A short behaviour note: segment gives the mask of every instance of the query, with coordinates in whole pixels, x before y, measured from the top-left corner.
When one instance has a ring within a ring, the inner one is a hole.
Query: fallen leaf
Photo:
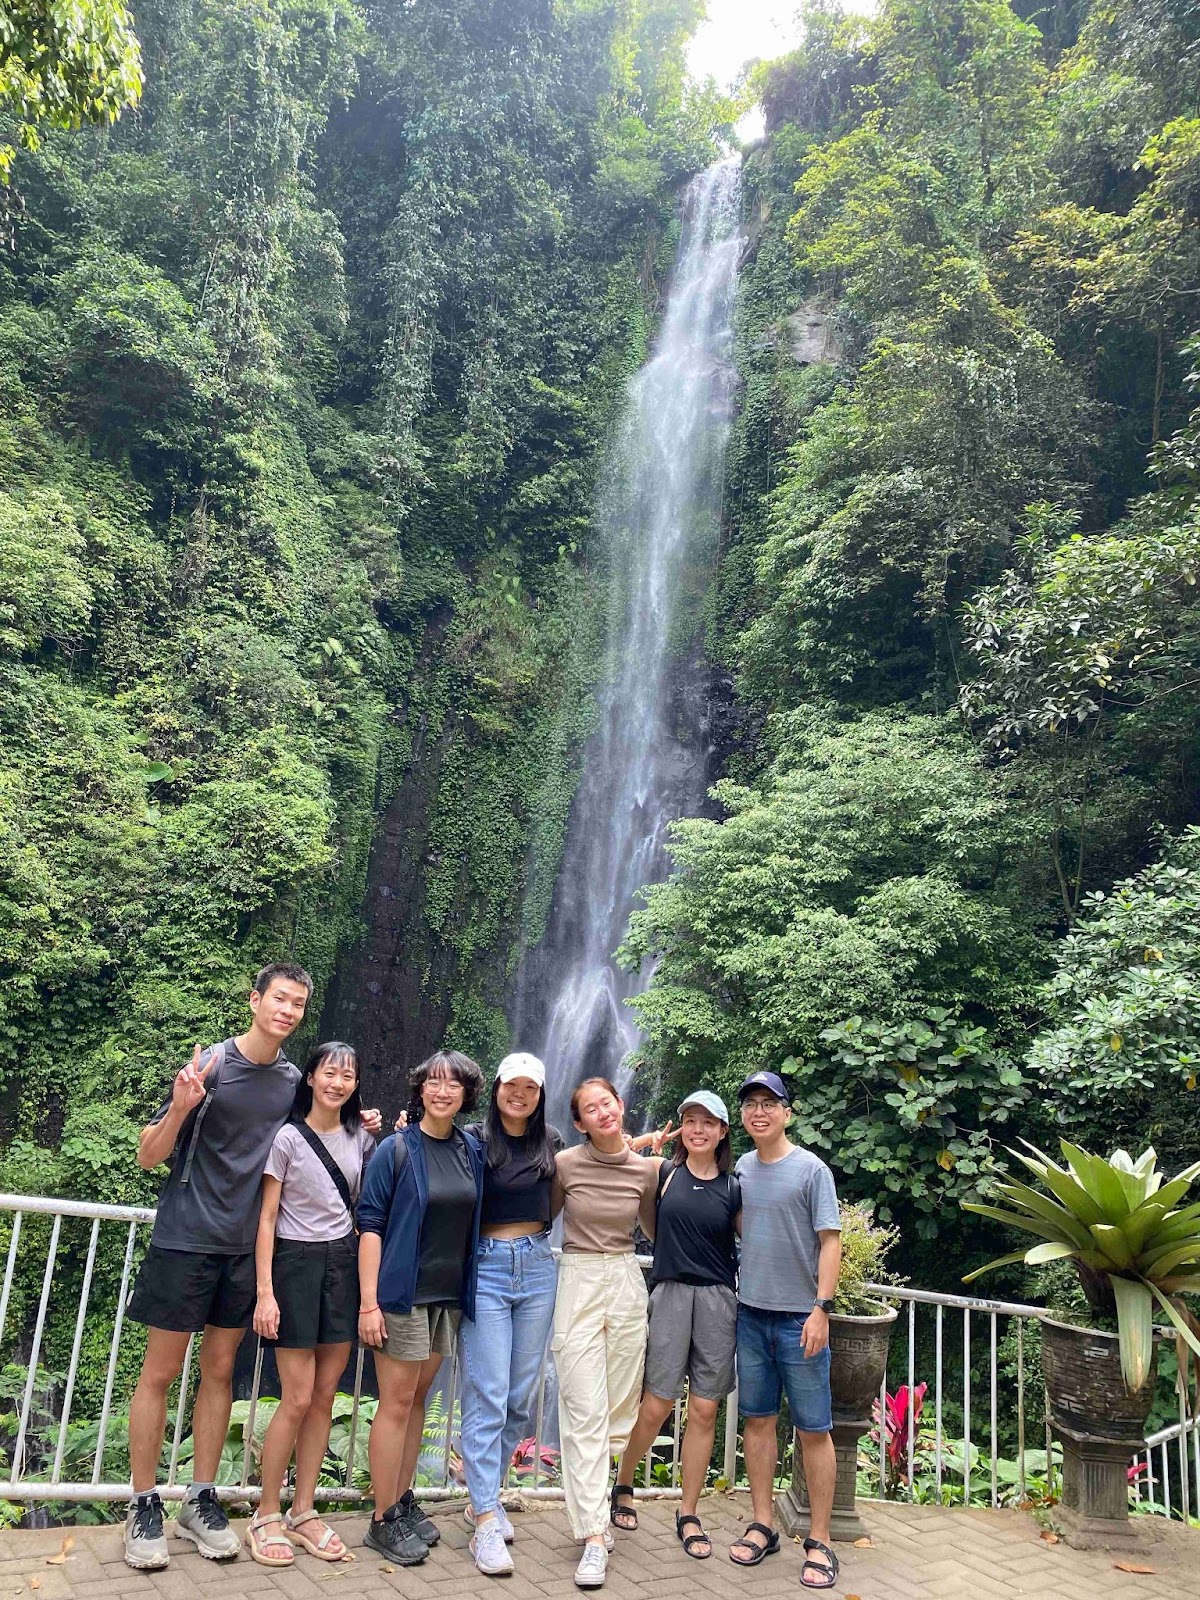
[[[1113,1563],[1116,1569],[1127,1573],[1152,1575],[1156,1574],[1156,1569],[1151,1566],[1118,1560]]]
[[[380,1570],[384,1573],[389,1574],[394,1573],[395,1568],[388,1564],[383,1563]]]
[[[41,1589],[41,1579],[39,1575],[35,1575],[30,1578],[30,1589]]]
[[[863,1537],[852,1542],[855,1548],[873,1548],[873,1540],[869,1537]]]
[[[1057,1544],[1060,1540],[1059,1536],[1055,1533],[1049,1530],[1043,1530],[1039,1536],[1041,1540],[1049,1544]]]
[[[74,1536],[67,1535],[63,1538],[59,1552],[46,1558],[46,1564],[61,1565],[65,1563],[68,1558],[69,1552],[73,1549],[75,1542]]]
[[[861,1600],[861,1597],[855,1594],[849,1594],[844,1597],[844,1600]]]

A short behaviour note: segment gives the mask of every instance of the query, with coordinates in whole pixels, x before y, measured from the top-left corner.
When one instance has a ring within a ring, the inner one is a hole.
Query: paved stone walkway
[[[466,1600],[565,1600],[578,1594],[571,1577],[577,1556],[561,1505],[514,1513],[516,1576],[509,1581],[482,1578],[465,1550],[469,1534],[457,1507],[438,1512],[444,1540],[422,1567],[387,1571],[378,1557],[357,1543],[363,1517],[334,1518],[357,1553],[356,1561],[325,1565],[299,1551],[294,1568],[281,1573],[252,1563],[248,1556],[223,1565],[204,1561],[190,1545],[172,1538],[172,1566],[162,1573],[136,1575],[122,1563],[120,1533],[113,1527],[73,1529],[75,1542],[63,1564],[47,1564],[46,1557],[60,1551],[64,1531],[10,1532],[0,1536],[0,1600],[36,1594],[42,1600],[240,1600],[244,1597],[329,1600],[345,1597]],[[1200,1532],[1148,1518],[1139,1554],[1083,1553],[1043,1541],[1033,1519],[1023,1514],[870,1504],[863,1509],[874,1540],[871,1549],[841,1546],[842,1576],[837,1592],[845,1600],[1002,1600],[1021,1595],[1043,1600],[1196,1600],[1200,1593]],[[735,1568],[724,1553],[749,1510],[742,1497],[710,1497],[701,1504],[716,1547],[713,1559],[699,1563],[685,1557],[673,1534],[673,1503],[642,1504],[640,1532],[617,1536],[604,1600],[702,1600],[745,1594],[748,1600],[798,1600],[801,1551],[791,1545],[753,1571]],[[1117,1559],[1154,1567],[1154,1574],[1129,1574],[1116,1568]]]

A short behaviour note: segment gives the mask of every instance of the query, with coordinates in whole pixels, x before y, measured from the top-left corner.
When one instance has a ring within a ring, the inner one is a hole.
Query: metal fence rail
[[[124,1312],[134,1269],[156,1213],[150,1209],[0,1193],[0,1242],[9,1230],[0,1307],[0,1359],[14,1415],[0,1443],[0,1500],[116,1503],[129,1497],[131,1485],[106,1469],[118,1450],[113,1436],[137,1358]],[[867,1495],[999,1505],[1024,1496],[1032,1481],[1054,1473],[1048,1430],[1036,1424],[1036,1446],[1031,1446],[1029,1418],[1042,1415],[1040,1363],[1030,1350],[1040,1308],[903,1287],[867,1286],[870,1291],[901,1306],[878,1418],[887,1418],[889,1390],[929,1382],[919,1420],[911,1403],[890,1454],[885,1424],[862,1442]],[[1200,1427],[1181,1418],[1181,1424],[1151,1436],[1131,1467],[1132,1491],[1145,1510],[1186,1517],[1200,1501]],[[93,1390],[98,1389],[98,1362],[103,1362],[103,1387],[89,1470],[69,1467],[68,1452],[85,1348],[90,1354]],[[355,1483],[365,1353],[356,1356],[343,1472],[339,1482],[319,1487],[319,1500],[354,1503],[368,1497]],[[256,1344],[238,1482],[220,1487],[224,1498],[255,1501],[255,1424],[260,1405],[264,1347]],[[421,1491],[430,1500],[465,1496],[453,1464],[453,1418],[460,1391],[456,1360],[443,1387],[445,1426],[434,1483]],[[557,1499],[563,1492],[542,1463],[552,1374],[544,1363],[536,1408],[531,1468],[520,1485],[525,1495]],[[177,1391],[164,1498],[182,1498],[179,1471],[195,1365],[195,1338],[188,1345]],[[657,1484],[651,1484],[650,1456],[640,1496],[678,1495],[682,1407],[676,1404],[668,1445],[659,1445]],[[65,1375],[36,1427],[39,1374],[48,1345],[65,1361]],[[723,1459],[725,1481],[739,1482],[739,1433],[726,1424]],[[726,1415],[736,1419],[736,1389]]]

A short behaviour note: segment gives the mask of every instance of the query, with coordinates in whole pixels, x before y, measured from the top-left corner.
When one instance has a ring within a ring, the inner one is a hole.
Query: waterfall
[[[611,567],[610,665],[597,728],[587,746],[546,932],[518,972],[512,1014],[514,1046],[535,1051],[547,1064],[547,1117],[567,1133],[571,1090],[585,1075],[607,1074],[626,1092],[633,1077],[625,1062],[641,1036],[626,1000],[645,989],[650,974],[622,972],[613,961],[640,886],[661,880],[667,872],[666,833],[671,820],[696,812],[704,799],[708,769],[705,680],[696,645],[700,607],[717,551],[723,459],[736,383],[731,357],[731,319],[739,256],[740,157],[721,161],[693,180],[684,196],[681,237],[656,350],[630,384],[601,477],[596,516]]]

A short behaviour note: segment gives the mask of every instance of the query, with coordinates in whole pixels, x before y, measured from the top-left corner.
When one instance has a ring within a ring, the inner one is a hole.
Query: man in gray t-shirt
[[[800,1582],[810,1588],[832,1588],[839,1562],[830,1547],[830,1522],[836,1474],[829,1377],[829,1322],[841,1264],[840,1215],[832,1172],[816,1155],[792,1144],[785,1134],[791,1115],[786,1087],[777,1073],[759,1071],[746,1079],[739,1092],[743,1126],[756,1148],[739,1159],[736,1169],[742,1192],[742,1240],[737,1337],[738,1396],[754,1519],[729,1551],[733,1562],[753,1566],[780,1546],[773,1524],[778,1412],[785,1391],[802,1455],[812,1514]]]
[[[231,1415],[231,1378],[235,1356],[253,1312],[256,1294],[254,1255],[264,1165],[276,1134],[289,1115],[302,1074],[286,1059],[282,1048],[304,1016],[313,981],[301,967],[282,962],[262,969],[250,997],[251,1023],[247,1031],[204,1052],[197,1045],[191,1061],[176,1074],[170,1096],[141,1134],[137,1159],[144,1169],[172,1162],[160,1199],[153,1234],[128,1306],[129,1316],[147,1326],[146,1354],[130,1408],[129,1437],[134,1494],[125,1526],[125,1560],[135,1570],[157,1569],[169,1564],[162,1502],[155,1485],[165,1430],[168,1391],[180,1372],[190,1337],[203,1330],[199,1359],[200,1381],[193,1410],[193,1478],[175,1528],[211,1559],[236,1558],[241,1544],[217,1498],[215,1481]],[[378,1113],[363,1114],[377,1127]]]

